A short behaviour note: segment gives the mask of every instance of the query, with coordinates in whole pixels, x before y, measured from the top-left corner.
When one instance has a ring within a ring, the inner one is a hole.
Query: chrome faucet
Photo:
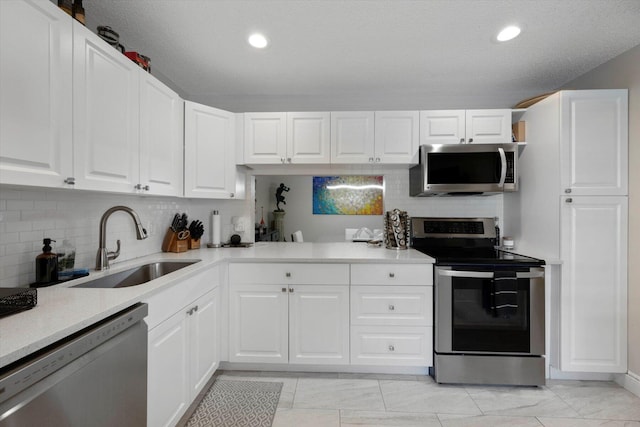
[[[96,259],[96,270],[103,270],[109,268],[109,261],[117,258],[120,253],[121,244],[120,240],[117,240],[117,248],[115,252],[106,250],[106,226],[109,216],[116,211],[123,211],[129,214],[132,218],[135,224],[136,230],[136,235],[138,240],[146,239],[148,236],[147,232],[142,225],[138,214],[131,208],[124,206],[114,206],[106,211],[103,215],[100,221],[99,247]]]

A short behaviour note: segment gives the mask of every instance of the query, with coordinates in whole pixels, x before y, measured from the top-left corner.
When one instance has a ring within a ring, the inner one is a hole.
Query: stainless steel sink
[[[146,264],[80,284],[72,287],[85,288],[117,288],[135,286],[148,282],[198,262],[199,260],[193,261],[163,261]]]

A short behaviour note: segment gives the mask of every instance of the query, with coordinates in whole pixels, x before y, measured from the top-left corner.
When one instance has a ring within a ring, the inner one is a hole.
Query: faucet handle
[[[121,241],[118,239],[116,243],[117,243],[117,248],[115,252],[111,251],[108,252],[107,255],[108,260],[112,260],[117,258],[120,254],[121,245]]]

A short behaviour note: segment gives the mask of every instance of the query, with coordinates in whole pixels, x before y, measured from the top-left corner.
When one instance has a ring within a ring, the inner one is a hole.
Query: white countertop
[[[293,243],[259,242],[248,248],[228,248],[191,250],[183,253],[159,253],[128,261],[112,263],[111,269],[106,272],[91,271],[90,276],[50,287],[38,289],[38,302],[35,308],[0,319],[0,368],[5,366],[138,302],[143,301],[150,296],[221,262],[271,262],[366,263],[370,262],[413,263],[433,263],[434,259],[412,249],[399,251],[386,249],[382,247],[370,247],[363,243]],[[197,263],[144,284],[128,288],[106,289],[72,288],[71,286],[146,263],[169,259],[178,260],[202,260]]]

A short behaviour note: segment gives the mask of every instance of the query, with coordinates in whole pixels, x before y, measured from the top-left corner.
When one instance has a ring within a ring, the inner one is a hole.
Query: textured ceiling
[[[88,27],[95,31],[96,25],[109,25],[118,32],[127,50],[136,50],[150,57],[153,73],[176,89],[186,98],[233,111],[274,111],[509,107],[521,100],[556,88],[640,43],[640,0],[170,0],[84,0]],[[523,28],[522,36],[510,42],[499,44],[491,40],[500,28],[515,23]],[[266,50],[255,50],[247,45],[246,38],[253,31],[262,31],[272,43]]]

